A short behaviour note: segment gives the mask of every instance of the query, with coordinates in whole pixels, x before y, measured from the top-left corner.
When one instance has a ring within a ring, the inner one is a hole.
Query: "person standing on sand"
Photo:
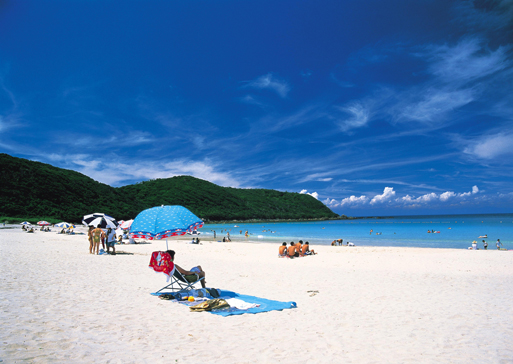
[[[107,243],[107,253],[110,253],[110,247],[113,250],[112,255],[116,255],[115,245],[116,241],[116,235],[114,230],[109,227],[107,231],[106,237]]]
[[[88,233],[87,233],[90,246],[89,249],[90,254],[93,254],[94,245],[93,240],[92,234],[93,226],[89,226]],[[61,233],[64,234],[64,230],[63,228]]]
[[[101,228],[99,227],[102,225],[98,224],[97,228],[93,230],[92,231],[91,233],[93,241],[94,246],[93,247],[93,255],[96,250],[96,252],[97,256],[99,252],[99,248],[100,242],[104,239],[105,235],[105,234]]]
[[[500,239],[497,239],[496,246],[498,251],[499,250],[500,250],[501,245],[502,247],[502,242],[501,244]]]
[[[484,251],[485,250],[487,250],[488,244],[485,240],[482,240],[483,244]]]

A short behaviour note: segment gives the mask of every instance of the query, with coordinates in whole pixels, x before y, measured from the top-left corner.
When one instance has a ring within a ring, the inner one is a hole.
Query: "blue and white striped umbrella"
[[[147,239],[145,240],[163,239],[172,236],[183,235],[188,232],[203,226],[203,221],[186,208],[182,206],[175,205],[173,206],[166,206],[154,207],[143,211],[137,215],[130,228],[130,235],[132,238]]]
[[[61,222],[57,224],[54,226],[61,228],[67,229],[71,227],[75,228],[73,227],[75,226],[71,224],[66,222]]]
[[[100,224],[100,228],[104,229],[105,228],[110,228],[115,229],[119,226],[118,225],[117,221],[112,217],[103,213],[96,213],[88,215],[87,215],[83,217],[83,219],[82,223],[85,225],[96,227]]]
[[[22,225],[30,225],[32,224],[26,221],[25,221],[20,224]]]

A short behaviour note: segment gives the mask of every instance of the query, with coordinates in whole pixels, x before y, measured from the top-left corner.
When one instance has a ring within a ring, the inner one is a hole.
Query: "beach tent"
[[[85,215],[82,222],[84,225],[96,227],[100,224],[100,228],[106,228],[111,227],[109,228],[115,229],[119,226],[117,222],[114,218],[103,213],[93,213],[95,214]]]

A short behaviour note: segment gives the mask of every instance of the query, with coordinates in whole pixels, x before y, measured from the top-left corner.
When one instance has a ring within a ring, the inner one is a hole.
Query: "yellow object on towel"
[[[211,299],[213,300],[208,300],[200,303],[194,306],[191,306],[190,309],[191,311],[195,311],[199,312],[204,311],[210,311],[214,309],[219,309],[223,308],[230,307],[228,303],[223,299]]]

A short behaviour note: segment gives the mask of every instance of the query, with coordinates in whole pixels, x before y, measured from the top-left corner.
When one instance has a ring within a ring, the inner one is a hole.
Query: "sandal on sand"
[[[175,298],[174,295],[170,294],[161,294],[159,297],[160,299],[165,300],[171,300]]]

